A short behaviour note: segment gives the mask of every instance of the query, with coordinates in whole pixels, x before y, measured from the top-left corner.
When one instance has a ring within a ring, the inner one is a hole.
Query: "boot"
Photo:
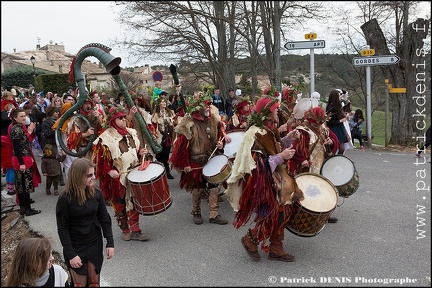
[[[254,260],[258,261],[262,258],[261,257],[258,251],[258,242],[256,238],[256,237],[253,236],[251,230],[249,229],[246,235],[241,238],[241,242],[248,255]]]
[[[136,232],[131,232],[130,234],[131,240],[144,241],[148,241],[150,238],[150,236],[145,235],[140,231],[134,231]]]
[[[199,225],[201,225],[203,222],[203,220],[200,212],[192,212],[193,218],[193,220],[194,224]]]
[[[269,260],[276,260],[286,262],[291,262],[295,260],[295,257],[285,252],[283,248],[284,232],[285,231],[281,230],[279,235],[274,235],[270,236],[270,246],[269,244],[270,251],[268,257]]]
[[[174,179],[174,178],[170,173],[170,168],[168,163],[164,163],[165,168],[168,180],[169,179]]]
[[[65,186],[64,177],[63,178],[63,173],[61,173],[59,181],[59,185],[61,186]]]

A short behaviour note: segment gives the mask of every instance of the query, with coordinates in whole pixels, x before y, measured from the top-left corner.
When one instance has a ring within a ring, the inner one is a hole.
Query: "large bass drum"
[[[145,216],[149,216],[157,214],[167,210],[172,205],[172,200],[167,180],[166,171],[162,163],[156,162],[151,162],[145,170],[138,170],[139,166],[135,168],[128,174],[127,179],[129,180],[132,190],[133,201],[137,212]]]
[[[318,174],[314,173],[303,173],[296,176],[295,177],[297,184],[304,194],[304,200],[295,202],[294,204],[294,210],[286,225],[286,229],[296,235],[303,237],[311,237],[320,233],[324,227],[337,205],[338,200],[338,196],[336,188],[329,180]]]
[[[339,196],[347,198],[357,191],[359,184],[359,176],[357,172],[353,162],[347,157],[343,155],[336,155],[325,160],[322,165],[320,170],[320,174],[331,181],[336,188],[339,194]]]

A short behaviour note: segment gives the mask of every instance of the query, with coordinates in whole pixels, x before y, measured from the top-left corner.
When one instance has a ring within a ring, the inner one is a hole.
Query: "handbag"
[[[351,131],[352,138],[353,137],[360,137],[361,135],[359,127],[356,125],[356,127],[355,125]]]

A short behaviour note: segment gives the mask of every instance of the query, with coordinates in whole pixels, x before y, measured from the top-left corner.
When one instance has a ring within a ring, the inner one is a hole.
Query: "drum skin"
[[[338,199],[338,193],[334,185],[327,178],[315,173],[304,173],[294,176],[299,187],[303,191],[305,199],[294,203],[294,210],[285,227],[289,231],[298,236],[305,237],[310,237],[315,236],[321,232],[336,207]]]
[[[359,186],[359,175],[355,168],[353,161],[347,157],[343,155],[336,155],[326,159],[323,163],[320,170],[320,174],[330,180],[335,186],[338,192],[341,197],[347,198],[356,192]]]
[[[141,215],[148,216],[155,215],[165,211],[172,205],[172,198],[170,192],[165,169],[162,163],[156,162],[151,162],[145,170],[138,170],[139,167],[134,168],[128,175],[128,179],[132,189],[132,195],[135,208]]]
[[[213,184],[218,184],[224,182],[230,176],[232,169],[232,163],[228,159],[227,155],[217,155],[210,158],[210,159],[203,168],[202,172],[207,181]]]
[[[235,131],[230,132],[227,133],[227,136],[231,138],[231,142],[225,144],[224,151],[224,155],[225,155],[231,159],[234,159],[239,148],[240,144],[244,137],[245,131]]]

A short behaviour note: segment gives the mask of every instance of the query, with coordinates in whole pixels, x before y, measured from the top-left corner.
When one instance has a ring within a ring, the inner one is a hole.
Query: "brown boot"
[[[250,231],[250,229],[247,234],[243,237],[241,238],[241,242],[243,246],[247,253],[253,260],[258,261],[262,258],[261,257],[258,251],[258,243],[255,242],[257,242],[255,238],[254,240],[251,239],[252,235]]]
[[[193,220],[194,224],[201,225],[199,224],[203,224],[203,220],[200,212],[195,212],[197,213],[192,213],[193,215]]]
[[[46,195],[51,195],[51,191],[50,190],[46,190]]]
[[[131,239],[131,240],[144,241],[148,241],[150,238],[150,236],[145,235],[140,231],[135,231],[137,232],[132,232],[130,233]]]
[[[269,260],[275,260],[287,262],[291,262],[295,260],[295,257],[285,252],[283,248],[284,232],[285,231],[281,231],[279,235],[274,235],[270,236],[270,246],[269,244],[270,251],[268,257]]]

